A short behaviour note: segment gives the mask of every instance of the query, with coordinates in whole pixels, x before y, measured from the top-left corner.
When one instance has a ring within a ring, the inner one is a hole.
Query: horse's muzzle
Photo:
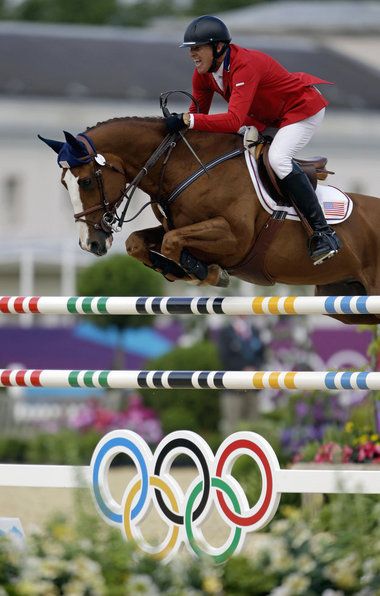
[[[107,244],[96,241],[92,241],[90,244],[90,252],[95,255],[98,256],[102,256],[106,254],[108,250],[106,245]]]
[[[79,243],[80,247],[84,250],[93,254],[97,256],[103,256],[107,253],[110,248],[112,244],[113,238],[111,234],[107,235],[103,234],[99,235],[95,238],[88,240],[84,245],[80,240]]]

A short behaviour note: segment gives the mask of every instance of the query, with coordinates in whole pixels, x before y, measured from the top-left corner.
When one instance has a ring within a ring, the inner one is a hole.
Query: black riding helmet
[[[184,40],[180,47],[187,47],[210,44],[213,50],[213,62],[208,72],[214,72],[217,66],[216,61],[226,50],[231,40],[230,32],[224,22],[220,19],[214,16],[209,15],[205,15],[195,18],[188,26],[184,35]],[[217,44],[222,41],[224,45],[220,51],[217,50]]]

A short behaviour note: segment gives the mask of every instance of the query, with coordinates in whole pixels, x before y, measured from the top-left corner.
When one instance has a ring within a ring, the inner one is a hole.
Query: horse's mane
[[[91,131],[103,125],[115,123],[120,122],[130,121],[134,121],[157,122],[163,119],[162,117],[154,116],[146,116],[142,117],[134,116],[130,117],[129,116],[125,117],[115,117],[107,120],[96,123],[96,125],[89,127],[87,127],[85,132]]]

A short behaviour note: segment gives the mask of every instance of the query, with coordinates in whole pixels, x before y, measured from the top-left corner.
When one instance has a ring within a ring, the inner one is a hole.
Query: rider
[[[225,133],[237,133],[242,126],[254,125],[261,132],[267,127],[275,127],[279,129],[270,147],[268,156],[271,167],[279,179],[281,187],[285,193],[291,196],[296,206],[304,215],[313,230],[313,234],[309,242],[309,254],[316,265],[337,253],[341,243],[335,232],[327,223],[315,192],[307,176],[293,160],[296,153],[305,147],[322,122],[327,102],[314,85],[328,82],[306,73],[291,73],[271,57],[259,51],[246,49],[230,43],[231,37],[227,27],[218,17],[206,15],[194,19],[186,29],[183,42],[180,47],[188,47],[195,66],[192,82],[192,93],[200,108],[199,114],[194,103],[190,104],[189,113],[173,114],[166,118],[167,132],[174,133],[187,127],[195,130]],[[228,112],[208,114],[214,92],[220,93],[228,103]]]

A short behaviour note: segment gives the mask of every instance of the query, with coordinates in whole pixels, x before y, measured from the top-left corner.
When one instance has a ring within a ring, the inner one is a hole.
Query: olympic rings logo
[[[212,557],[216,563],[221,563],[241,550],[247,532],[260,529],[272,519],[278,507],[280,494],[276,489],[276,475],[280,469],[276,455],[271,446],[264,438],[253,432],[237,432],[225,439],[214,456],[207,442],[192,431],[176,431],[165,437],[156,448],[154,455],[145,441],[136,433],[126,430],[117,430],[109,433],[102,438],[94,451],[91,462],[92,486],[95,502],[100,515],[108,524],[119,527],[125,539],[135,541],[143,551],[165,561],[172,560],[183,542],[191,553],[200,556],[204,554]],[[235,461],[243,454],[251,456],[258,466],[261,476],[261,494],[256,504],[251,507],[241,486],[231,473]],[[111,493],[108,481],[108,471],[114,456],[124,452],[131,458],[137,469],[137,475],[127,484],[121,502],[117,502]],[[230,528],[229,536],[223,545],[215,547],[207,543],[201,528],[213,504],[224,521]],[[139,527],[152,503],[164,523],[169,526],[167,534],[160,544],[152,545],[146,542]],[[199,474],[184,492],[169,471],[175,459],[182,454],[189,456],[195,463]]]

